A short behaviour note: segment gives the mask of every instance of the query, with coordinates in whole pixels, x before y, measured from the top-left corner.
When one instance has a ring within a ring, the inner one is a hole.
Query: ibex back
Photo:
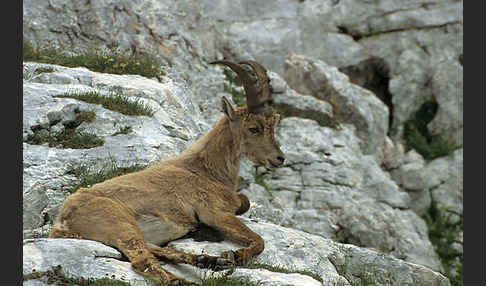
[[[189,285],[189,282],[161,268],[159,258],[175,263],[186,263],[200,267],[218,270],[245,263],[264,250],[264,240],[239,220],[236,216],[247,211],[249,207],[248,197],[236,193],[241,158],[245,156],[256,164],[272,168],[281,166],[285,158],[274,136],[274,129],[280,117],[272,109],[272,92],[265,69],[256,62],[248,61],[237,64],[226,61],[217,61],[213,63],[230,67],[243,83],[247,99],[247,106],[234,109],[226,98],[222,97],[222,109],[225,114],[209,132],[191,145],[180,155],[161,162],[144,170],[114,178],[87,188],[80,189],[65,200],[55,221],[50,238],[78,238],[98,241],[117,248],[128,258],[136,271],[166,285]],[[164,246],[169,242],[196,230],[200,222],[217,230],[228,239],[244,246],[236,251],[224,254],[220,257],[190,254]]]

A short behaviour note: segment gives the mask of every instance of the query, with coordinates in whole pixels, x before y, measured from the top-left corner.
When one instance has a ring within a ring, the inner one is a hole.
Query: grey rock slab
[[[169,78],[165,79],[163,83],[137,75],[118,75],[94,72],[82,67],[74,68],[68,68],[60,66],[56,66],[57,73],[47,73],[46,76],[52,76],[58,74],[65,74],[77,79],[77,83],[73,85],[64,85],[55,81],[49,85],[38,85],[43,88],[48,86],[57,87],[60,89],[56,94],[49,93],[54,96],[66,93],[74,93],[84,91],[95,91],[105,96],[109,96],[115,94],[122,94],[132,101],[139,101],[151,107],[156,113],[154,116],[167,121],[164,125],[183,130],[184,133],[191,133],[186,129],[198,130],[199,126],[193,118],[185,116],[185,114],[192,114],[199,117],[200,111],[193,103],[191,93],[184,85]],[[28,68],[33,69],[40,64],[35,63],[23,63]],[[27,80],[26,85],[32,85]]]
[[[122,281],[129,282],[134,285],[152,285],[150,281],[133,271],[129,262],[120,261],[122,256],[117,250],[95,241],[70,239],[28,239],[23,241],[23,275],[31,274],[35,268],[35,272],[44,272],[50,270],[61,264],[63,274],[69,277],[78,277],[99,279],[108,277],[120,280],[124,278]]]
[[[32,229],[37,227],[44,223],[44,217],[42,213],[48,204],[48,198],[46,194],[43,189],[39,186],[33,186],[24,194],[23,201],[23,229]]]
[[[371,92],[349,82],[349,78],[344,74],[338,71],[336,67],[330,66],[324,62],[301,55],[292,54],[288,56],[285,62],[285,78],[289,86],[298,92],[304,94],[309,94],[319,99],[329,102],[333,108],[334,117],[338,122],[352,124],[356,126],[358,135],[362,141],[360,143],[365,154],[374,154],[378,152],[384,144],[386,133],[388,129],[388,109],[386,105]]]
[[[392,139],[399,142],[402,135],[404,122],[410,118],[412,114],[418,110],[423,103],[434,98],[439,102],[440,96],[436,98],[438,88],[443,92],[447,91],[445,96],[452,100],[450,104],[443,104],[445,110],[441,112],[440,107],[438,113],[449,114],[460,121],[454,124],[451,134],[458,134],[461,125],[460,111],[447,111],[447,106],[459,108],[461,101],[462,90],[452,93],[453,84],[448,87],[448,82],[461,84],[462,75],[457,72],[461,70],[450,63],[455,62],[460,65],[460,58],[463,53],[463,26],[460,22],[429,29],[413,29],[381,34],[361,39],[360,42],[372,56],[381,58],[386,61],[390,69],[389,80],[389,90],[392,96],[393,112]],[[441,78],[441,82],[433,82],[436,75]]]
[[[259,285],[278,286],[318,286],[322,285],[322,283],[309,276],[304,275],[296,273],[287,274],[285,273],[277,273],[264,269],[237,269],[229,276],[230,278],[245,279],[254,283],[259,283]]]
[[[28,281],[23,281],[22,285],[25,286],[41,286],[52,285],[56,285],[54,284],[49,284],[46,282],[44,282],[40,280],[26,280]]]
[[[425,167],[423,163],[410,163],[401,165],[398,169],[393,170],[391,173],[393,180],[403,188],[409,190],[419,191],[427,188],[428,186],[427,178],[424,169]]]
[[[333,107],[327,102],[316,98],[310,95],[303,95],[298,93],[291,89],[288,89],[287,91],[281,94],[274,95],[274,102],[277,106],[277,110],[280,108],[287,109],[291,116],[313,119],[324,125],[326,123],[330,125],[333,119]]]
[[[51,73],[42,73],[38,75],[31,78],[29,82],[45,83],[54,84],[76,84],[80,82],[73,77],[67,74],[60,72],[53,72]]]
[[[425,101],[433,96],[427,80],[435,74],[437,65],[444,60],[460,61],[463,53],[463,1],[427,1],[423,0],[358,2],[345,0],[340,1],[330,0],[325,1],[307,0],[302,2],[293,0],[247,1],[201,1],[195,2],[186,0],[177,2],[129,1],[101,1],[94,5],[87,5],[80,2],[73,6],[67,1],[58,1],[53,5],[36,1],[27,1],[23,7],[23,34],[26,39],[59,46],[68,43],[81,49],[93,46],[117,44],[124,49],[135,47],[141,53],[151,54],[167,62],[167,70],[170,74],[184,79],[206,102],[206,98],[216,94],[207,88],[208,80],[198,74],[208,61],[225,58],[234,59],[255,59],[271,70],[284,75],[284,59],[291,53],[305,54],[337,67],[352,66],[372,57],[378,57],[386,61],[390,67],[390,88],[393,92],[394,114],[394,140],[399,141],[404,121]],[[416,57],[422,64],[409,63]],[[415,53],[414,57],[401,55],[407,53]],[[215,90],[222,92],[221,86]],[[407,70],[413,71],[410,77]]]
[[[322,237],[264,222],[255,222],[245,218],[240,219],[251,229],[261,235],[265,242],[265,249],[254,261],[258,264],[283,267],[292,273],[286,274],[265,270],[259,267],[252,269],[237,267],[233,273],[235,278],[261,280],[264,285],[279,285],[285,280],[286,285],[320,285],[316,280],[305,274],[291,274],[297,271],[310,271],[323,279],[323,285],[334,285],[338,281],[347,282],[362,276],[368,271],[375,269],[374,275],[379,279],[393,278],[402,285],[449,285],[446,277],[425,267],[404,261],[388,255],[350,245],[337,243]],[[121,260],[121,254],[115,249],[94,241],[71,239],[26,239],[23,243],[23,275],[32,273],[34,268],[37,272],[47,271],[60,264],[66,276],[90,278],[114,277],[138,285],[151,285],[146,279],[132,270],[130,263]],[[229,241],[217,242],[194,241],[191,237],[170,242],[169,246],[189,253],[200,254],[219,255],[224,251],[237,249],[242,247]],[[162,264],[162,267],[191,281],[198,281],[202,276],[223,275],[225,272],[211,272],[185,265]]]
[[[411,263],[404,263],[389,256],[380,254],[368,249],[359,248],[352,245],[344,245],[339,247],[341,248],[341,253],[336,253],[330,256],[331,261],[335,265],[338,272],[354,285],[357,283],[370,283],[370,281],[376,285],[433,285],[442,286],[451,285],[448,279],[438,272],[434,272],[424,266]],[[391,272],[385,269],[389,267],[397,271]]]
[[[443,136],[445,140],[459,146],[463,144],[463,109],[464,105],[463,100],[463,66],[457,61],[446,61],[438,65],[436,72],[432,79],[432,92],[438,104],[438,110],[436,115],[432,121],[427,125],[432,134]]]
[[[323,279],[323,285],[334,285],[338,281],[343,281],[344,277],[349,281],[358,277],[374,268],[378,270],[375,274],[378,278],[383,280],[387,277],[396,277],[395,282],[405,285],[415,285],[415,283],[426,286],[429,281],[435,285],[449,285],[447,279],[439,273],[422,266],[400,260],[391,256],[368,249],[361,248],[351,245],[337,243],[323,237],[306,233],[301,231],[283,227],[261,221],[255,222],[249,219],[244,218],[240,219],[253,230],[262,236],[265,242],[265,250],[255,259],[256,263],[278,266],[291,270],[309,271],[315,273]],[[191,239],[177,240],[170,243],[171,247],[193,253],[206,253],[212,255],[219,255],[222,251],[238,249],[238,245],[226,241],[218,243],[204,242],[195,242]],[[266,277],[268,272],[262,270],[252,271],[241,268],[237,268],[238,277],[247,277],[253,280],[251,275],[262,278]],[[344,270],[340,267],[351,266],[353,268]],[[422,277],[418,278],[415,272],[421,272]],[[279,274],[275,274],[275,279],[280,279]],[[272,283],[270,279],[267,283]]]
[[[49,67],[57,71],[53,73],[43,73],[47,77],[56,74],[64,74],[76,79],[76,83],[66,84],[53,80],[48,83],[40,83],[28,78],[23,81],[23,133],[24,137],[23,152],[23,191],[25,207],[24,216],[24,230],[26,234],[43,225],[45,216],[49,219],[55,216],[62,202],[68,195],[66,189],[78,182],[77,178],[69,173],[79,166],[91,167],[94,172],[107,165],[114,159],[119,167],[127,167],[135,164],[142,165],[153,164],[159,160],[179,153],[192,141],[199,137],[206,126],[202,125],[199,111],[193,105],[191,92],[183,84],[168,80],[162,83],[139,76],[102,74],[83,68],[68,68],[60,66],[31,63],[24,63],[24,69],[28,71]],[[77,111],[93,111],[97,115],[93,122],[83,122],[75,131],[94,134],[103,139],[104,145],[89,149],[69,149],[51,148],[46,145],[34,145],[26,143],[29,135],[33,134],[34,130],[53,135],[62,131],[65,125],[74,120]],[[121,92],[133,101],[141,100],[151,105],[156,112],[153,117],[143,116],[127,116],[115,111],[109,110],[97,104],[90,104],[76,99],[55,97],[64,94],[77,92],[99,92],[101,96],[109,96],[116,92]],[[131,133],[113,136],[123,127],[131,127]]]
[[[402,4],[394,9],[386,8],[384,4],[380,3],[374,7],[375,11],[368,11],[368,17],[353,25],[346,26],[351,34],[366,36],[387,32],[433,27],[444,25],[450,23],[459,22],[463,21],[463,1],[449,1],[441,3],[437,1],[432,1],[428,2],[422,1],[410,1],[411,3]],[[384,10],[379,11],[380,7]],[[356,19],[351,20],[356,22]]]
[[[340,241],[373,248],[392,254],[404,260],[422,264],[435,269],[440,269],[440,263],[427,236],[427,229],[423,220],[412,211],[410,195],[400,189],[387,172],[382,169],[373,156],[362,154],[359,145],[360,139],[356,136],[354,125],[344,125],[339,130],[320,126],[315,121],[298,118],[284,118],[275,132],[287,159],[284,167],[261,174],[269,190],[254,184],[250,177],[250,187],[242,192],[248,195],[252,206],[246,216],[250,218],[265,221],[302,230]]]
[[[463,215],[464,190],[463,157],[464,149],[458,149],[450,156],[435,159],[426,166],[425,172],[429,178],[430,188],[430,192],[432,196],[432,200],[436,203],[438,208],[452,211]],[[458,219],[453,213],[452,217]]]

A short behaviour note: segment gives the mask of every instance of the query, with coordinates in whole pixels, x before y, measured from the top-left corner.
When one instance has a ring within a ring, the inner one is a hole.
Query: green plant
[[[361,286],[374,286],[379,285],[376,280],[372,273],[368,272],[364,272],[362,276],[361,278],[360,276],[360,281],[358,285]]]
[[[66,48],[61,49],[49,47],[35,49],[30,42],[23,41],[23,61],[32,61],[60,65],[70,67],[77,67],[82,66],[94,71],[105,73],[118,74],[136,74],[151,78],[156,78],[160,81],[166,74],[161,67],[161,63],[155,58],[145,54],[131,53],[127,51],[123,51],[116,47],[103,50],[99,48],[86,49],[85,51],[80,53]]]
[[[122,127],[119,127],[118,131],[117,131],[113,134],[111,135],[114,136],[115,136],[119,134],[128,134],[133,131],[131,126],[126,126]]]
[[[209,276],[201,278],[203,286],[257,286],[262,284],[258,283],[251,282],[247,279],[238,279],[227,277],[233,273],[234,269],[232,269],[220,277]],[[289,274],[291,273],[295,273],[309,276],[313,278],[318,281],[323,282],[323,279],[317,274],[307,270],[293,270],[289,269],[279,266],[272,265],[251,261],[245,265],[240,267],[250,269],[265,269],[274,272]]]
[[[149,116],[153,116],[155,112],[151,107],[139,101],[132,101],[126,96],[120,93],[109,96],[101,96],[97,91],[79,92],[76,91],[57,96],[55,97],[62,98],[71,98],[94,104],[101,104],[104,108],[119,112],[123,114],[132,116],[137,115]]]
[[[97,114],[91,111],[82,111],[76,110],[76,117],[74,121],[66,125],[63,131],[54,136],[44,129],[36,129],[33,134],[28,134],[26,143],[37,145],[48,143],[49,147],[67,148],[76,149],[87,149],[101,146],[105,143],[103,140],[94,134],[84,132],[80,132],[75,129],[83,122],[93,122]]]
[[[271,189],[267,182],[265,180],[265,173],[259,173],[257,168],[256,166],[253,170],[253,174],[255,183],[261,186],[272,196],[273,196]]]
[[[27,143],[37,145],[48,143],[49,147],[58,147],[66,149],[68,148],[73,149],[87,149],[102,146],[104,142],[94,134],[84,132],[80,132],[70,129],[66,129],[56,136],[45,135],[37,131],[33,134],[29,134],[27,138]]]
[[[202,286],[258,286],[262,285],[261,283],[257,282],[252,282],[248,279],[242,279],[232,278],[228,277],[228,274],[227,274],[220,277],[217,277],[213,275],[202,278],[201,279]]]
[[[463,225],[464,217],[462,213],[458,213],[451,210],[444,209],[440,209],[435,201],[432,201],[431,205],[427,213],[423,217],[428,227],[428,232],[429,238],[441,260],[441,262],[444,268],[444,275],[449,278],[452,286],[459,286],[463,285],[463,253],[452,247],[453,244],[457,243],[463,245],[463,242],[458,240],[458,237],[463,230]]]
[[[85,165],[80,166],[69,172],[79,178],[79,183],[71,187],[66,190],[67,192],[72,193],[76,192],[79,188],[88,187],[106,180],[126,174],[142,170],[148,166],[139,165],[137,164],[132,166],[126,167],[119,167],[114,158],[109,161],[103,167],[98,170],[93,170],[92,168]]]
[[[442,156],[450,155],[452,152],[460,147],[444,139],[442,135],[432,135],[428,129],[427,124],[431,122],[437,113],[438,105],[434,100],[426,102],[413,114],[411,118],[404,123],[404,130],[403,137],[406,143],[407,150],[414,149],[423,156],[425,160],[429,161]]]
[[[236,106],[242,106],[246,105],[246,96],[244,90],[240,90],[236,89],[236,75],[235,75],[230,71],[225,69],[223,72],[229,84],[225,83],[224,86],[224,91],[230,94],[231,94],[233,102],[234,102]]]

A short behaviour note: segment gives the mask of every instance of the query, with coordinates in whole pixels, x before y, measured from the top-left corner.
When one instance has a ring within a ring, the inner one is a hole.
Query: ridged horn
[[[268,107],[272,105],[273,103],[272,93],[272,89],[270,84],[270,80],[264,67],[258,63],[254,61],[244,61],[239,64],[245,64],[251,66],[257,76],[258,80],[259,87],[258,106],[255,108],[261,112],[269,109]]]
[[[271,91],[269,88],[269,81],[267,76],[266,71],[262,66],[255,62],[247,61],[240,63],[249,65],[253,69],[256,74],[257,83],[251,75],[249,71],[238,64],[227,61],[222,60],[209,63],[212,64],[219,64],[224,65],[230,68],[237,74],[243,85],[246,94],[248,111],[251,113],[260,113],[265,111],[265,106],[269,98],[271,104]]]

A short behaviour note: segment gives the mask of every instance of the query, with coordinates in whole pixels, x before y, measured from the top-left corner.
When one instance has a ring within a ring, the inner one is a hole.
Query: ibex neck
[[[192,144],[182,155],[187,158],[190,163],[190,169],[195,168],[197,172],[202,172],[207,174],[210,178],[223,184],[234,190],[236,187],[240,165],[240,147],[233,137],[230,129],[228,117],[224,116],[207,134]]]

